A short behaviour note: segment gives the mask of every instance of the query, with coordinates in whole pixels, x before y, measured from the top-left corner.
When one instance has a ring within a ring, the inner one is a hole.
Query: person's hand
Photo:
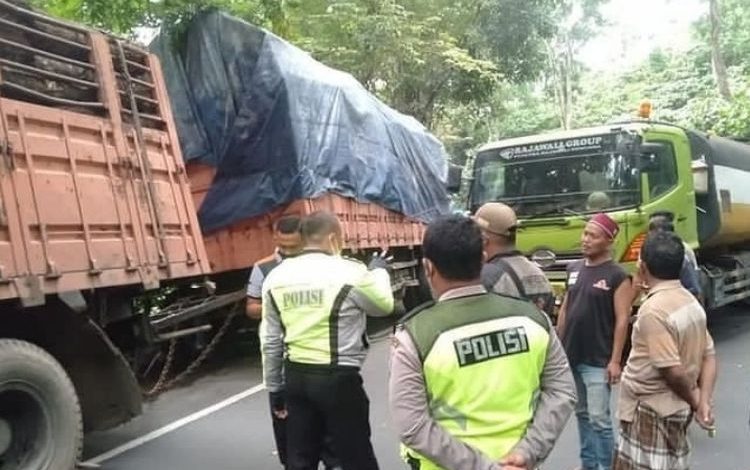
[[[501,469],[504,470],[530,470],[528,463],[523,455],[515,452],[512,452],[507,455],[500,461]]]
[[[388,249],[378,252],[374,253],[368,265],[368,269],[372,270],[375,269],[383,269],[390,270],[390,263],[393,259],[393,256],[387,257]]]
[[[710,430],[714,429],[715,425],[715,418],[713,408],[710,403],[702,400],[695,412],[695,418],[700,427],[706,430]]]
[[[277,392],[269,392],[270,397],[272,412],[276,418],[281,419],[286,419],[288,416],[288,412],[286,406],[286,397],[284,391]]]
[[[607,369],[607,374],[608,384],[613,385],[619,383],[621,377],[622,371],[622,367],[619,362],[613,361],[608,364]]]
[[[698,408],[700,407],[701,401],[701,395],[700,388],[698,387],[696,387],[691,390],[692,400],[690,404],[691,408],[692,411],[697,412]]]

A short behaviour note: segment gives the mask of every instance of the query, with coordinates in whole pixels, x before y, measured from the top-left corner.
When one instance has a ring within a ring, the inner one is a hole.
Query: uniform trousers
[[[370,441],[371,433],[369,421],[369,400],[365,392],[359,369],[355,367],[310,365],[287,362],[285,367],[286,401],[288,411],[287,426],[287,470],[317,470],[324,447],[324,436],[330,436],[333,452],[343,470],[378,470],[378,464]]]

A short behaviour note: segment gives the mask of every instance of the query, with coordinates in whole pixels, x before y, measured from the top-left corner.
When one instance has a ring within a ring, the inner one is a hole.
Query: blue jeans
[[[576,411],[581,449],[580,456],[584,470],[611,470],[614,450],[614,444],[610,404],[611,389],[607,379],[607,372],[605,368],[579,364],[573,370],[578,396]]]

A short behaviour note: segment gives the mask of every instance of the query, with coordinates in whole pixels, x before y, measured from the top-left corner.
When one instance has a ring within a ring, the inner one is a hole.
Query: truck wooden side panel
[[[275,249],[272,237],[273,223],[284,215],[304,215],[320,210],[326,210],[334,213],[342,220],[346,246],[349,251],[355,253],[361,250],[400,247],[413,248],[421,245],[425,225],[397,213],[371,203],[364,203],[332,193],[328,193],[318,198],[298,200],[261,216],[248,219],[224,229],[203,236],[211,267],[214,272],[222,272],[248,268],[258,260],[270,254]],[[204,165],[188,164],[187,168],[196,207],[200,206],[214,178],[215,169]]]
[[[159,64],[153,56],[98,33],[37,16],[18,17],[18,34],[10,34],[13,25],[0,34],[6,48],[0,56],[0,300],[18,297],[27,305],[43,303],[45,294],[132,284],[154,289],[164,280],[208,273],[209,269]],[[81,42],[65,39],[59,44],[47,37],[35,44],[35,35],[46,34],[24,29],[32,20],[36,27],[58,28]],[[46,74],[39,60],[61,71]],[[68,82],[76,85],[66,97]],[[82,96],[93,96],[98,101],[85,101]],[[91,74],[84,80],[79,69]]]

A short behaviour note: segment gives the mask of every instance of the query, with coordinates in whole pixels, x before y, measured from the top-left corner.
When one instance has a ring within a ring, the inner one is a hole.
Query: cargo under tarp
[[[185,161],[215,166],[217,174],[199,211],[199,218],[205,234],[302,198],[312,198],[329,191],[379,205],[422,221],[428,221],[448,211],[448,197],[445,187],[447,163],[444,147],[419,122],[388,107],[369,92],[350,75],[330,68],[314,60],[310,55],[262,29],[220,12],[211,12],[198,15],[178,41],[168,34],[159,35],[150,46],[161,60]]]

